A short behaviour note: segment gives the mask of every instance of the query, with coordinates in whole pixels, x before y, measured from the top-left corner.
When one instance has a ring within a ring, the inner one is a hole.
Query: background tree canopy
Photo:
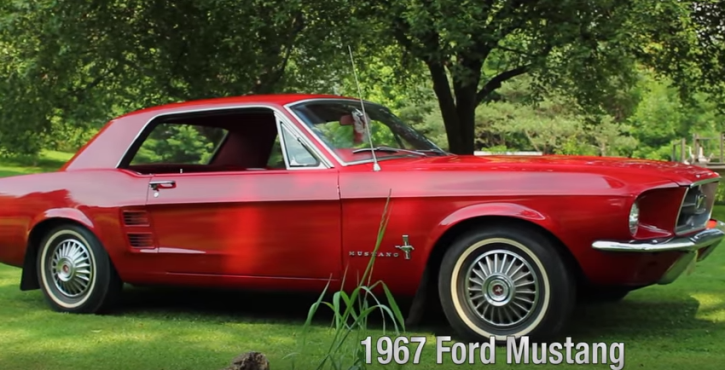
[[[42,147],[74,151],[110,118],[138,108],[175,101],[253,93],[310,92],[357,95],[350,69],[348,46],[353,48],[365,98],[383,103],[452,152],[465,154],[481,148],[531,150],[553,153],[616,155],[669,159],[672,141],[691,134],[719,134],[722,130],[725,54],[723,43],[725,6],[720,1],[640,0],[473,0],[464,2],[449,0],[335,0],[312,2],[297,0],[200,1],[124,0],[65,1],[45,0],[4,0],[0,5],[0,152],[6,155],[36,154]]]

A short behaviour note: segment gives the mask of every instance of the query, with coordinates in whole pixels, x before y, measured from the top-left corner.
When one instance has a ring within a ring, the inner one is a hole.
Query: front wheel
[[[77,313],[98,313],[112,305],[121,293],[122,283],[115,270],[107,253],[97,238],[85,228],[74,225],[63,225],[50,231],[41,243],[37,263],[38,278],[46,300],[54,311]]]
[[[448,320],[453,328],[464,336],[477,341],[488,341],[493,335],[499,343],[505,341],[510,337],[518,338],[527,336],[534,341],[555,335],[562,329],[574,306],[575,298],[575,287],[568,269],[558,251],[546,236],[532,229],[502,225],[473,231],[460,236],[448,249],[442,261],[439,277],[439,292],[443,309]]]

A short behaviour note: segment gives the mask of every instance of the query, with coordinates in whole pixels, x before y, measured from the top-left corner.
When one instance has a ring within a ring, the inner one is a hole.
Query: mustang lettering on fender
[[[373,252],[363,251],[350,251],[348,256],[355,257],[371,257],[373,254]],[[395,258],[399,257],[399,253],[385,252],[378,252],[376,256],[380,258]]]

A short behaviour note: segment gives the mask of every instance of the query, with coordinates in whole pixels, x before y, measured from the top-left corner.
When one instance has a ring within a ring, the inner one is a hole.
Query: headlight
[[[632,235],[634,235],[637,231],[639,224],[639,209],[638,204],[636,201],[632,206],[629,215],[629,229]]]

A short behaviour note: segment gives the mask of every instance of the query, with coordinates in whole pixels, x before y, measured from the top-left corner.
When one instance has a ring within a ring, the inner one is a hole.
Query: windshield
[[[346,163],[372,160],[371,144],[367,135],[366,122],[369,122],[369,131],[371,132],[372,146],[376,148],[375,155],[380,159],[411,156],[441,155],[446,153],[423,135],[404,123],[384,106],[365,102],[364,115],[359,101],[347,100],[318,100],[296,104],[290,108],[312,131],[325,144],[341,159]]]

